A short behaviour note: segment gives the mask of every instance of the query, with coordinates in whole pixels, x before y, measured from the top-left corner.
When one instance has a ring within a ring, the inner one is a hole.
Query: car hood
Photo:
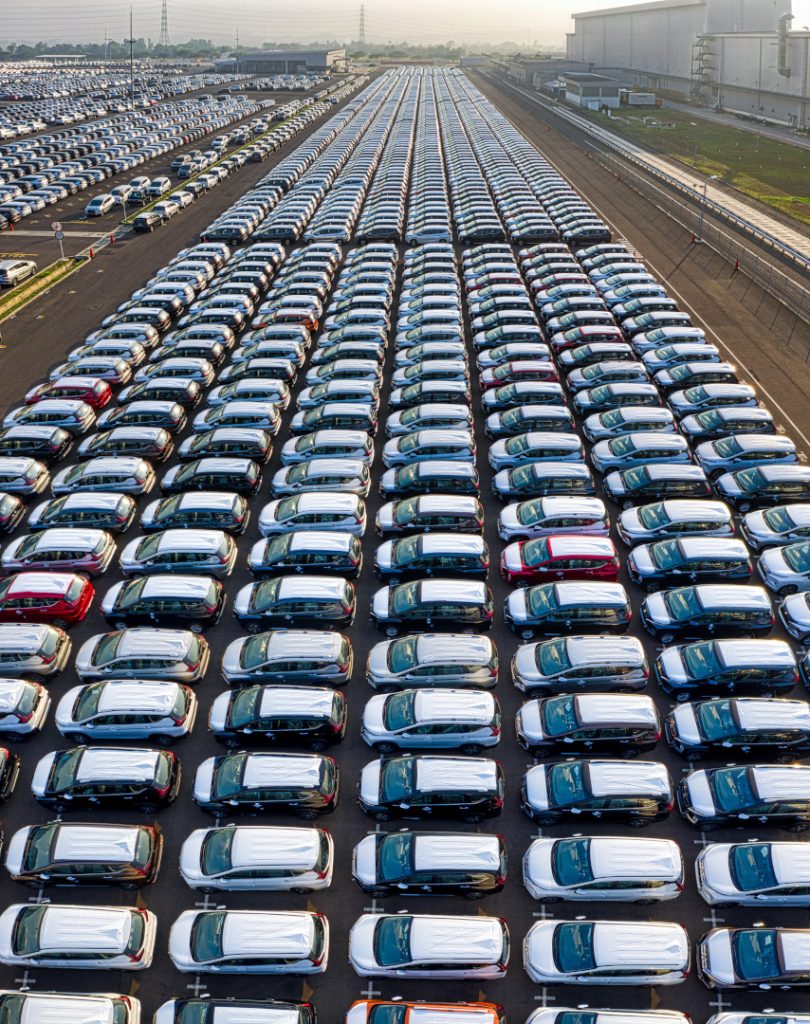
[[[733,985],[735,976],[729,930],[723,929],[716,929],[709,932],[701,941],[701,953],[705,955],[705,970],[715,983],[721,986]]]
[[[368,806],[377,806],[380,796],[381,763],[379,760],[371,762],[364,767],[361,773],[359,783],[359,793],[361,801]]]
[[[377,881],[376,862],[377,839],[375,835],[369,835],[358,843],[353,853],[353,873],[362,884],[372,885]]]
[[[715,807],[708,779],[707,773],[702,770],[692,771],[686,778],[685,783],[691,808],[698,816],[709,818],[715,814]]]
[[[527,771],[524,779],[526,798],[532,808],[539,810],[546,810],[549,806],[545,769],[544,765],[537,765]]]
[[[699,744],[701,739],[693,707],[689,704],[684,704],[673,709],[672,714],[675,725],[675,730],[677,737],[686,743],[693,744]]]
[[[194,787],[194,799],[199,802],[205,802],[211,799],[213,783],[215,758],[211,757],[200,764],[195,774]]]

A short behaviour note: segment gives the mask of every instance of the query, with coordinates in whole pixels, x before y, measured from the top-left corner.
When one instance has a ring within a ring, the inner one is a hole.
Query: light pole
[[[704,181],[703,186],[702,202],[700,208],[700,213],[697,231],[694,241],[698,244],[702,242],[702,233],[707,203],[707,193],[709,182],[717,179],[717,175],[711,175]]]

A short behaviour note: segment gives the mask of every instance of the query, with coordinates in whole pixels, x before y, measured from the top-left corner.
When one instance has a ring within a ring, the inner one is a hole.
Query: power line
[[[161,23],[158,45],[162,47],[167,47],[171,46],[168,23],[168,0],[162,0]]]

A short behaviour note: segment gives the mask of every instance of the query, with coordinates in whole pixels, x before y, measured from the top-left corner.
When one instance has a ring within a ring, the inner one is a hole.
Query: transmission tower
[[[365,47],[365,5],[361,3],[360,10],[359,21],[358,40],[361,47]]]
[[[171,46],[168,25],[168,0],[162,0],[161,25],[158,45],[162,47],[167,47]]]

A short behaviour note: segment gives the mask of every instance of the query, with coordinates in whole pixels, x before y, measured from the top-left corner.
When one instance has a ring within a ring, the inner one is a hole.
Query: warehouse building
[[[594,110],[600,110],[606,107],[614,109],[618,108],[620,104],[619,96],[620,84],[618,80],[599,75],[587,73],[565,73],[561,75],[562,90],[567,101],[579,106]]]
[[[279,74],[294,74],[311,72],[324,73],[331,70],[340,71],[345,70],[346,56],[346,49],[277,49],[273,50],[248,51],[239,53],[238,57],[234,56],[216,62],[216,69],[222,71],[232,71],[237,70],[242,73],[266,75]]]
[[[766,121],[810,129],[810,30],[791,31],[790,0],[655,0],[649,3],[574,13],[575,31],[567,36],[567,56],[586,63],[590,71],[620,79],[623,84],[711,108],[722,109]]]

